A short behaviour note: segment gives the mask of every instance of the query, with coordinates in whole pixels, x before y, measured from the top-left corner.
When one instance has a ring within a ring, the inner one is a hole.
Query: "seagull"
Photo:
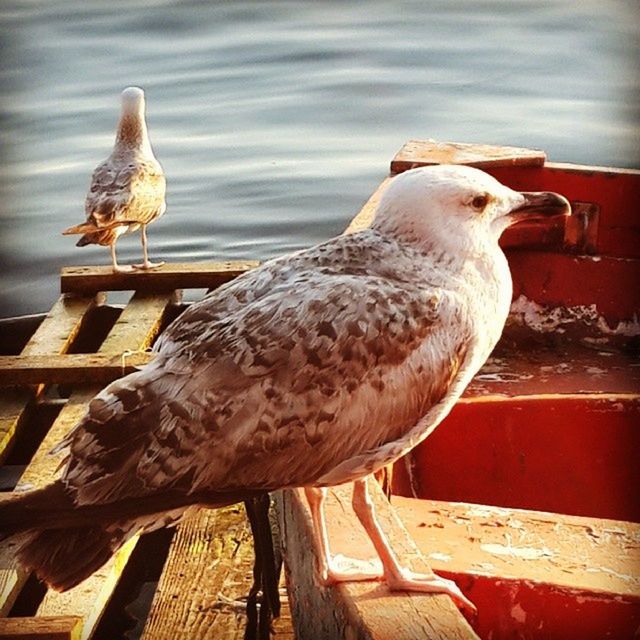
[[[513,287],[507,261],[497,242],[502,232],[517,221],[569,214],[568,201],[554,193],[518,193],[482,171],[464,166],[443,165],[413,169],[394,177],[382,196],[370,228],[270,261],[223,286],[191,306],[165,330],[155,347],[156,357],[142,369],[110,384],[91,401],[85,415],[54,452],[68,451],[62,477],[46,487],[0,502],[0,536],[28,532],[17,553],[21,563],[57,590],[71,588],[100,567],[131,535],[177,522],[187,510],[201,506],[217,507],[283,488],[305,488],[320,556],[317,576],[323,585],[357,579],[382,579],[391,589],[447,593],[462,607],[474,608],[454,582],[435,575],[419,575],[402,566],[377,520],[368,494],[367,477],[415,447],[443,420],[498,342],[509,310]],[[345,558],[331,556],[323,507],[327,487],[353,481],[353,507],[380,559],[366,572]]]
[[[133,266],[143,269],[152,269],[163,264],[151,262],[148,257],[146,226],[166,212],[165,193],[166,183],[162,167],[155,157],[149,140],[145,118],[145,99],[143,90],[137,87],[128,87],[121,93],[122,104],[115,144],[111,155],[95,169],[85,203],[86,222],[71,227],[63,231],[64,235],[83,234],[76,246],[98,244],[110,247],[113,272],[130,272],[134,267],[118,265],[115,246],[119,236],[140,228],[143,254],[143,263]]]

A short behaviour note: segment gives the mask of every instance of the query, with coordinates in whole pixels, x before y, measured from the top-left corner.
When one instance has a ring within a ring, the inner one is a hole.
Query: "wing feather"
[[[157,163],[143,160],[133,160],[121,164],[110,159],[97,167],[93,174],[90,188],[85,203],[86,219],[95,225],[97,229],[107,229],[123,224],[147,224],[163,213],[166,184],[162,171]]]
[[[193,306],[167,330],[156,359],[146,368],[110,385],[92,402],[88,413],[71,440],[71,459],[64,479],[83,503],[147,495],[170,487],[197,494],[236,488],[268,489],[312,484],[347,460],[401,438],[446,392],[469,347],[464,321],[457,322],[458,331],[451,331],[451,318],[460,319],[462,305],[454,293],[427,285],[417,287],[407,275],[415,263],[409,255],[404,262],[396,256],[395,277],[390,277],[383,250],[371,270],[359,270],[359,261],[327,261],[308,255],[269,264]],[[341,253],[353,240],[337,241],[330,254]]]

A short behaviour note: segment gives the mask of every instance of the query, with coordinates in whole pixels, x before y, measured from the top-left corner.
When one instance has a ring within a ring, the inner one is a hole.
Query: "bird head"
[[[122,115],[144,115],[145,101],[144,90],[134,86],[125,88],[121,94],[122,102]]]
[[[522,220],[529,220],[568,214],[570,210],[569,203],[564,197],[551,192],[523,193],[512,190],[481,170],[461,165],[435,165],[406,171],[393,179],[385,191],[376,210],[373,228],[392,235],[398,240],[458,254],[494,251],[503,230]]]

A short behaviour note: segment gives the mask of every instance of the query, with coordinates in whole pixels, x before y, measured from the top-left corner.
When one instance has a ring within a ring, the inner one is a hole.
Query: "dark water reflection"
[[[118,109],[118,94],[125,85],[136,84],[146,88],[151,139],[169,178],[167,215],[150,229],[153,257],[171,261],[270,257],[338,234],[385,173],[391,157],[407,138],[432,138],[541,147],[556,161],[637,166],[639,141],[637,113],[640,12],[636,1],[583,1],[575,4],[564,0],[293,2],[50,1],[6,0],[0,6],[2,33],[0,64],[2,95],[0,194],[2,277],[0,288],[0,316],[48,309],[57,296],[57,273],[62,265],[108,262],[105,248],[76,249],[72,239],[60,236],[61,229],[80,220],[91,169],[109,153]],[[139,257],[138,238],[122,239],[119,254],[124,262]]]

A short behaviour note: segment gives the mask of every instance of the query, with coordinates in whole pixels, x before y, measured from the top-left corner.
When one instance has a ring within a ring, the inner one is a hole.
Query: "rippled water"
[[[390,158],[408,138],[429,138],[542,147],[556,161],[637,166],[640,138],[636,108],[640,78],[635,68],[639,55],[640,12],[636,1],[553,0],[300,2],[61,1],[5,0],[0,4],[1,36],[0,206],[2,277],[0,288],[0,316],[47,310],[58,294],[58,270],[66,264],[108,263],[106,248],[79,248],[59,231],[83,219],[83,202],[92,168],[110,152],[122,88],[135,83],[146,89],[151,140],[168,177],[168,211],[150,230],[152,257],[172,261],[271,257],[338,234],[386,172]],[[139,258],[138,235],[120,240],[119,255],[124,262]]]

